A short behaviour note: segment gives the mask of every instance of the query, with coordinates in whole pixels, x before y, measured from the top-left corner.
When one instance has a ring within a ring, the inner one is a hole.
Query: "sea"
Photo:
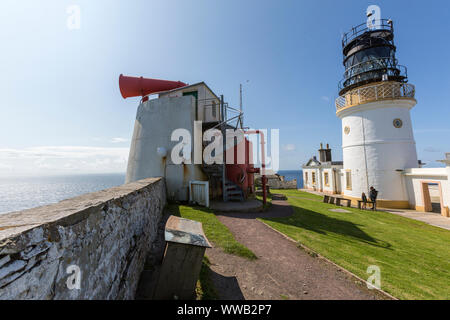
[[[27,209],[50,204],[87,193],[98,191],[120,185],[124,184],[125,178],[125,174],[97,174],[75,175],[59,176],[37,177],[0,178],[0,214]]]
[[[59,176],[37,177],[0,178],[0,214],[27,209],[50,204],[87,193],[98,191],[116,186],[122,185],[125,180],[125,174],[117,173],[119,174],[96,174],[74,175]],[[302,170],[279,170],[278,174],[283,175],[288,182],[297,178],[297,188],[303,187]]]

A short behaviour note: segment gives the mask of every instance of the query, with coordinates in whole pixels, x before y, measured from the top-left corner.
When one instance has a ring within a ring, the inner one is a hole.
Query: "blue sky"
[[[369,4],[380,5],[382,18],[391,18],[395,21],[397,54],[400,64],[407,66],[410,83],[416,85],[418,105],[411,111],[419,158],[432,165],[450,151],[450,107],[449,21],[450,1],[333,1],[245,1],[223,0],[106,1],[95,0],[15,1],[3,0],[0,6],[1,75],[0,132],[0,174],[4,175],[124,171],[138,103],[138,99],[122,99],[118,87],[119,74],[183,81],[189,83],[204,81],[218,94],[223,94],[230,105],[239,105],[239,84],[244,82],[244,108],[246,125],[256,128],[280,129],[280,169],[298,169],[311,155],[315,154],[320,142],[330,143],[336,160],[342,159],[340,121],[335,115],[334,99],[337,95],[337,84],[343,73],[340,39],[342,33],[365,20],[365,11]],[[81,24],[79,30],[69,30],[66,25],[69,14],[65,11],[71,5],[78,5],[81,10]]]

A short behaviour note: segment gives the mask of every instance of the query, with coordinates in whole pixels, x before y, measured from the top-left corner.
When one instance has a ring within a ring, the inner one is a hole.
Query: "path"
[[[212,264],[212,280],[222,299],[380,299],[381,297],[377,292],[367,289],[365,285],[359,282],[335,266],[321,259],[313,257],[290,241],[255,218],[262,217],[277,217],[288,216],[292,214],[292,209],[285,200],[273,200],[272,205],[268,211],[261,213],[238,213],[218,214],[219,220],[229,228],[237,240],[254,252],[259,258],[254,261],[249,261],[243,258],[223,253],[222,249],[216,248],[208,249],[206,253]]]
[[[445,217],[438,213],[428,212],[421,212],[413,210],[395,209],[379,209],[388,212],[408,218],[424,222],[428,224],[433,226],[438,227],[445,229],[450,230],[450,218]]]

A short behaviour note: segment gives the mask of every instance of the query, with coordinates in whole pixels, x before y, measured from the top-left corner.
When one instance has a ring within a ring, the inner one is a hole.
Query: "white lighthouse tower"
[[[337,115],[342,121],[343,153],[343,192],[346,197],[359,200],[363,191],[367,194],[371,185],[378,190],[378,206],[394,208],[408,208],[408,197],[402,176],[403,169],[419,167],[410,114],[410,110],[416,105],[414,85],[408,84],[406,67],[399,65],[395,55],[395,50],[393,21],[380,19],[355,27],[348,33],[344,35],[342,41],[345,71],[344,78],[339,84],[340,96],[336,101]]]

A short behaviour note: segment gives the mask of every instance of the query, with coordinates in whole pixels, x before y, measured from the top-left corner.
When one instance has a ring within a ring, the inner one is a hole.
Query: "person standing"
[[[371,185],[369,194],[370,200],[371,200],[373,204],[372,205],[372,210],[376,210],[376,201],[378,193],[378,191],[372,186]]]
[[[363,209],[367,209],[367,197],[365,193],[363,191],[361,198],[363,203],[362,208]]]

